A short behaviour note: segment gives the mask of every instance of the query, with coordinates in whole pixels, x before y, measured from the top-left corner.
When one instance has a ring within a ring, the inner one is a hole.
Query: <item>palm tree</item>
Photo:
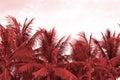
[[[56,38],[56,33],[54,29],[54,27],[52,30],[48,31],[45,29],[40,29],[40,33],[41,32],[38,38],[39,38],[39,43],[40,45],[38,49],[36,49],[37,51],[37,56],[42,62],[43,60],[43,67],[36,71],[32,73],[35,78],[39,80],[77,80],[76,76],[74,75],[70,72],[64,68],[60,67],[59,68],[59,64],[63,65],[63,64],[68,62],[68,61],[65,57],[65,55],[64,57],[66,47],[68,43],[68,41],[70,37],[69,37],[64,40],[64,37],[63,37],[58,41]]]
[[[89,41],[87,39],[85,33],[80,34],[82,33],[79,34],[80,38],[80,39],[75,41],[72,45],[71,43],[72,49],[72,55],[71,53],[72,61],[77,63],[74,65],[76,65],[80,66],[76,68],[78,69],[73,69],[77,67],[71,68],[69,69],[73,71],[72,72],[80,79],[78,80],[107,80],[109,79],[114,80],[117,78],[115,77],[114,77],[113,73],[115,73],[115,72],[114,68],[108,65],[107,63],[108,61],[99,56],[99,51],[93,42],[94,41],[95,43],[95,39],[91,37],[93,36],[91,34]],[[105,66],[109,66],[109,68],[107,67]]]
[[[23,25],[20,24],[14,17],[10,16],[7,17],[8,21],[8,23],[4,28],[1,24],[0,27],[0,80],[116,80],[116,78],[120,76],[120,57],[119,53],[120,43],[120,36],[119,38],[120,33],[116,35],[116,33],[110,33],[112,32],[108,29],[104,35],[102,32],[102,40],[100,41],[97,40],[90,35],[89,41],[86,37],[85,33],[81,33],[79,34],[80,38],[78,40],[74,40],[74,42],[70,43],[72,50],[71,48],[71,53],[70,55],[66,55],[66,51],[69,43],[70,37],[69,35],[67,38],[63,37],[59,39],[56,36],[56,32],[54,28],[53,29],[49,31],[43,28],[44,29],[39,29],[36,33],[32,35],[31,32],[32,32],[31,25],[34,19],[32,19],[29,21],[27,21],[27,17],[25,20]],[[36,42],[38,47],[36,49]]]
[[[34,51],[32,50],[32,46],[34,42],[34,36],[30,37],[30,24],[32,23],[33,19],[28,22],[27,24],[27,19],[26,19],[24,24],[22,30],[20,28],[21,24],[17,22],[17,21],[14,17],[11,16],[7,17],[7,18],[9,22],[8,24],[5,29],[1,24],[0,27],[0,65],[1,63],[0,67],[0,71],[1,71],[0,75],[0,79],[3,80],[13,80],[15,78],[15,74],[14,73],[16,69],[15,65],[22,64],[22,63],[24,64],[32,60],[33,54],[34,56]],[[16,78],[15,80],[17,80]]]
[[[116,34],[115,32],[113,33],[108,29],[107,29],[105,34],[102,33],[103,39],[102,37],[102,41],[98,41],[97,44],[98,46],[99,44],[99,49],[101,50],[101,54],[102,54],[106,55],[103,57],[108,60],[108,62],[112,65],[110,66],[114,67],[117,72],[116,78],[117,77],[119,77],[120,75],[120,68],[119,70],[120,63],[119,65],[120,60],[119,49],[120,45],[119,47],[120,43],[120,33]]]

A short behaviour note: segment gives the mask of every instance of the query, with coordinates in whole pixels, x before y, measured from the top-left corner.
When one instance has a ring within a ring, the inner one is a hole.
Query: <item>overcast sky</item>
[[[53,27],[55,27],[58,32],[59,36],[60,35],[76,34],[81,31],[86,32],[86,34],[92,33],[97,37],[101,36],[100,35],[100,32],[105,32],[106,29],[109,28],[112,30],[120,31],[120,29],[118,25],[119,22],[120,24],[120,0],[0,0],[0,16],[1,24],[4,24],[4,21],[3,21],[7,15],[11,15],[17,18],[21,23],[27,16],[29,19],[35,17],[34,25],[35,29],[37,27],[43,27],[49,29],[50,29]]]

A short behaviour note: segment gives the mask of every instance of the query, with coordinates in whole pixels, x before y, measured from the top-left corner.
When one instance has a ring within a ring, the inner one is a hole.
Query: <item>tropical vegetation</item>
[[[98,40],[90,35],[89,39],[87,38],[85,33],[78,33],[78,39],[74,39],[73,41],[70,40],[72,36],[63,36],[60,40],[57,36],[55,28],[48,30],[44,28],[40,28],[33,34],[32,32],[33,26],[31,25],[34,19],[29,20],[26,18],[23,24],[20,24],[14,17],[10,16],[7,17],[8,22],[6,26],[4,26],[0,25],[0,80],[116,80],[119,76],[120,78],[120,33],[112,33],[108,28],[105,33],[101,33],[103,39],[99,40]],[[68,51],[68,47],[70,47],[71,48],[69,52]]]

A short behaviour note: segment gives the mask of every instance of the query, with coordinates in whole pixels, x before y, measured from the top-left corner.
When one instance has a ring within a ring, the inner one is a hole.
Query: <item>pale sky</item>
[[[35,17],[34,26],[35,28],[39,27],[43,27],[47,29],[51,29],[51,28],[55,27],[59,35],[67,35],[72,34],[72,35],[76,34],[81,31],[86,33],[87,34],[94,33],[92,34],[96,36],[94,37],[100,37],[100,32],[105,32],[106,28],[110,28],[112,30],[120,31],[120,29],[118,25],[119,22],[120,24],[120,0],[0,0],[0,16],[1,24],[4,24],[5,16],[10,15],[14,16],[15,17],[21,22],[27,17],[30,19]]]

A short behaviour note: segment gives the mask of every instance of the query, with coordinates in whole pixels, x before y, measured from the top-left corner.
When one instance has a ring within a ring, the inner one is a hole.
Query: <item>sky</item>
[[[100,38],[101,32],[106,32],[104,31],[108,28],[113,31],[115,31],[113,30],[119,31],[120,29],[118,25],[120,22],[120,0],[0,0],[0,24],[5,24],[5,17],[9,15],[10,15],[17,18],[22,24],[23,22],[26,17],[30,19],[33,18],[35,18],[34,23],[34,29],[36,29],[39,27],[48,29],[52,29],[54,27],[56,28],[58,35],[62,36],[64,35],[68,35],[70,34],[74,36],[75,35],[79,32],[85,32],[88,37],[92,32],[94,37]]]

